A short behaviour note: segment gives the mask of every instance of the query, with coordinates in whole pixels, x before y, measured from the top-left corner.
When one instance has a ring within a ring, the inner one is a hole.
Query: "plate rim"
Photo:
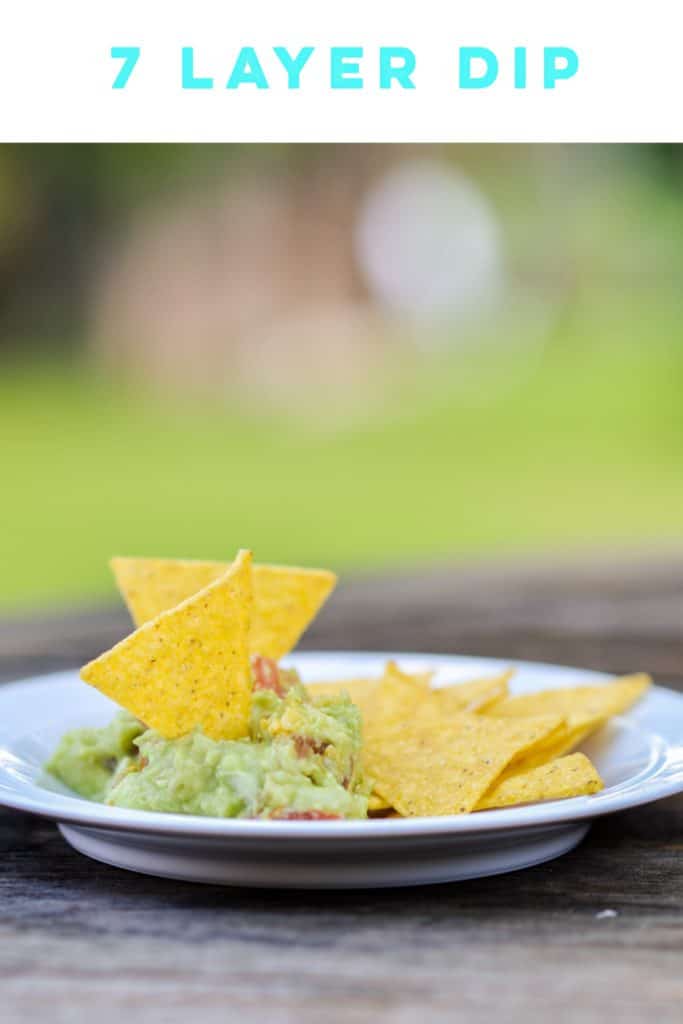
[[[390,819],[371,819],[317,822],[305,821],[290,822],[206,817],[110,807],[75,795],[55,794],[64,803],[51,806],[36,798],[0,787],[0,805],[69,825],[121,833],[245,842],[263,840],[323,843],[394,838],[466,837],[540,827],[544,828],[593,819],[615,812],[643,805],[683,791],[683,745],[675,747],[656,734],[642,729],[660,749],[656,773],[640,781],[611,787],[595,795],[478,812],[472,814]],[[501,669],[512,666],[522,669],[574,672],[585,680],[589,677],[598,685],[617,677],[612,673],[554,663],[471,655],[400,651],[385,652],[367,651],[320,650],[296,652],[282,661],[291,664],[331,659],[359,660],[416,659],[444,667],[482,662]],[[78,669],[63,670],[20,678],[0,685],[0,703],[18,689],[24,690],[60,678],[65,682],[78,680]],[[683,722],[683,694],[663,686],[653,686],[650,695],[660,695],[680,701]],[[42,789],[34,782],[31,787],[38,792]]]

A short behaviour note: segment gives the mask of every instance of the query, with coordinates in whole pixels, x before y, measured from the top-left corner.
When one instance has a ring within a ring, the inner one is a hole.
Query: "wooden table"
[[[683,1017],[683,796],[600,821],[577,850],[552,863],[508,876],[422,889],[331,893],[256,891],[204,887],[138,876],[91,862],[70,850],[51,824],[10,812],[0,816],[0,1015],[12,1020],[72,1022],[90,1014],[99,1024],[124,1020],[142,1010],[144,1021],[352,1022],[445,1020],[525,1022],[680,1022]],[[549,660],[617,671],[649,669],[661,683],[680,688],[683,677],[683,553],[676,552],[641,558],[492,565],[354,581],[343,587],[307,637],[309,647],[428,650]],[[123,634],[128,625],[122,612],[106,610],[0,624],[0,680],[80,663]]]

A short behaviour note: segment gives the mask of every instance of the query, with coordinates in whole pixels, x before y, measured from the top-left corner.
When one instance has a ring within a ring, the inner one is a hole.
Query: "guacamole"
[[[366,817],[369,788],[360,771],[361,714],[347,696],[311,699],[295,673],[285,672],[268,659],[255,659],[252,667],[253,689],[249,736],[238,740],[211,740],[199,729],[170,741],[122,710],[107,727],[79,729],[65,734],[46,769],[78,794],[118,807],[223,817],[293,819],[361,818]]]

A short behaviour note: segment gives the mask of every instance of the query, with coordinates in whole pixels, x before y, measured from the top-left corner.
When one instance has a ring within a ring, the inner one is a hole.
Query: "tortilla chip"
[[[364,751],[364,768],[373,780],[376,792],[403,816],[444,815],[470,812],[475,807],[514,756],[540,742],[560,724],[561,720],[554,716],[502,719],[473,714],[452,715],[436,729],[434,719],[422,720],[414,715],[393,727],[387,726],[368,735]]]
[[[506,673],[497,677],[433,689],[429,687],[430,675],[426,673],[410,674],[403,672],[395,662],[387,662],[383,677],[377,681],[366,680],[358,681],[352,699],[361,701],[364,731],[364,751],[362,756],[364,771],[372,777],[372,768],[368,766],[365,752],[373,742],[413,719],[437,729],[443,728],[443,723],[463,713],[472,711],[507,692],[507,680],[512,673]],[[370,808],[382,814],[391,804],[375,790],[372,794]]]
[[[422,692],[428,692],[430,688],[430,683],[433,675],[433,671],[426,671],[411,673],[403,671],[395,661],[391,660],[386,662],[383,673],[379,681],[381,683],[388,681],[393,684],[400,686],[406,685]]]
[[[367,699],[376,689],[387,673],[397,672],[399,676],[408,680],[424,689],[428,687],[432,673],[403,673],[394,662],[388,662],[383,671],[382,675],[370,677],[362,677],[317,681],[305,684],[307,688],[314,696],[328,696],[345,692],[352,697],[358,696],[360,700]]]
[[[324,570],[303,569],[283,566],[257,565],[254,569],[254,609],[250,637],[250,651],[278,660],[295,647],[300,637],[315,617],[336,584],[337,578],[334,573]]]
[[[253,603],[249,644],[250,653],[278,659],[290,651],[317,613],[336,583],[336,575],[324,570],[310,570],[284,566],[254,565],[253,570]],[[162,612],[174,607],[225,574],[229,567],[227,562],[134,558],[113,558],[111,564],[117,583],[137,627],[156,617]]]
[[[429,695],[429,674],[408,674],[401,671],[394,661],[389,661],[385,667],[384,673],[373,692],[369,694],[363,714],[363,732],[365,745],[372,735],[385,732],[401,726],[413,716],[416,709]]]
[[[547,714],[558,714],[564,717],[570,730],[582,727],[593,727],[626,710],[651,686],[651,678],[643,673],[624,677],[602,685],[552,689],[510,697],[494,705],[488,713],[500,717]]]
[[[430,691],[430,702],[444,714],[466,712],[472,713],[476,712],[481,713],[507,696],[509,679],[514,675],[514,670],[509,670],[499,675],[436,688]]]
[[[168,739],[181,736],[199,725],[211,739],[231,739],[247,735],[251,696],[251,683],[248,642],[252,596],[251,552],[241,551],[235,561],[221,577],[172,609],[163,612],[81,670],[81,677]]]
[[[431,722],[435,729],[443,723],[464,713],[474,713],[507,690],[507,680],[512,673],[506,673],[498,677],[438,688],[419,688],[409,685],[409,677],[393,674],[389,670],[377,690],[374,704],[369,704],[370,716],[368,730],[384,731],[411,718],[415,718],[424,724]],[[562,720],[558,717],[558,727]]]
[[[382,677],[349,679],[308,683],[307,688],[311,696],[325,698],[347,693],[353,703],[358,705],[365,723],[372,716],[376,716],[379,724],[386,718],[393,722],[403,712],[407,714],[417,703],[421,705],[428,694],[436,708],[443,708],[442,714],[486,710],[491,703],[505,698],[508,692],[507,682],[513,673],[509,671],[497,677],[450,685],[439,688],[429,688],[431,673],[404,673],[394,662],[388,662]]]
[[[115,557],[110,560],[110,565],[120,592],[127,606],[136,627],[140,626],[191,597],[225,574],[229,566],[227,562]],[[252,581],[255,567],[252,566]]]
[[[644,693],[651,683],[650,676],[640,674],[630,676],[599,686],[583,686],[544,691],[511,697],[491,707],[488,712],[493,716],[513,716],[530,714],[555,713],[566,715],[564,727],[532,751],[513,759],[499,781],[503,781],[523,773],[527,773],[574,750],[591,733],[602,726],[610,716],[626,710]]]
[[[601,726],[601,721],[587,726],[582,725],[569,729],[566,723],[546,740],[532,750],[514,759],[502,775],[500,781],[519,774],[528,772],[539,766],[553,761],[574,750],[595,728]]]
[[[409,708],[429,693],[429,683],[432,673],[418,673],[410,674],[402,672],[394,662],[387,662],[382,677],[349,679],[307,684],[308,691],[315,698],[335,697],[345,692],[361,711],[363,734],[366,738],[372,731],[383,727],[388,723],[400,722]],[[370,815],[385,816],[391,809],[390,803],[374,791],[369,798],[368,811]]]
[[[476,810],[482,810],[550,800],[556,800],[597,793],[605,786],[597,771],[587,757],[579,752],[544,764],[532,770],[495,783],[476,805]]]

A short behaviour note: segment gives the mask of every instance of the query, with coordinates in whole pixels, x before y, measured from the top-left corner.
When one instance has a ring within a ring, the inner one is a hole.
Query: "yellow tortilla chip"
[[[283,566],[255,565],[253,569],[253,604],[249,643],[250,653],[278,659],[290,651],[317,613],[336,583],[336,577],[332,572]],[[157,617],[160,613],[174,607],[225,574],[230,564],[222,562],[139,558],[113,558],[111,564],[117,584],[137,626]]]
[[[423,672],[419,673],[403,673],[395,663],[390,661],[385,666],[382,676],[354,678],[314,682],[306,684],[306,688],[312,696],[319,697],[337,696],[343,693],[347,693],[352,701],[363,710],[370,707],[380,684],[386,678],[396,678],[400,685],[403,680],[409,685],[412,691],[413,687],[419,687],[421,692],[428,689],[432,673]]]
[[[474,808],[514,756],[540,742],[561,723],[556,716],[502,719],[473,714],[452,715],[436,729],[433,719],[426,721],[413,716],[399,724],[369,734],[364,751],[364,765],[369,777],[373,779],[376,792],[403,816],[441,815],[467,813]]]
[[[610,683],[598,686],[583,686],[544,691],[511,697],[494,705],[488,712],[493,716],[518,716],[556,712],[565,716],[564,727],[533,750],[514,759],[500,778],[499,782],[529,772],[572,751],[590,734],[605,723],[610,716],[626,710],[644,693],[651,683],[650,676],[639,674],[622,678]]]
[[[422,693],[429,692],[430,684],[433,672],[429,671],[410,673],[403,671],[395,661],[391,660],[386,662],[383,673],[379,680],[379,684],[388,683],[400,688],[408,687],[414,691],[418,691]]]
[[[303,569],[283,566],[257,565],[254,569],[254,608],[250,637],[250,647],[251,651],[277,660],[294,648],[300,637],[315,617],[336,584],[337,578],[334,573],[324,570]]]
[[[508,693],[508,683],[513,674],[513,670],[509,670],[494,677],[479,679],[432,689],[430,693],[430,702],[444,714],[464,712],[484,712],[491,706],[505,698]]]
[[[211,739],[231,739],[247,735],[251,696],[248,640],[252,599],[252,577],[251,552],[241,551],[235,561],[221,577],[172,609],[163,612],[81,670],[81,677],[167,738],[175,738],[199,726]]]
[[[611,717],[628,709],[651,685],[651,678],[643,673],[620,678],[612,682],[601,685],[553,689],[510,697],[494,705],[490,710],[490,714],[499,717],[547,714],[558,714],[564,717],[570,730],[582,727],[594,727]]]
[[[395,662],[389,660],[385,667],[384,673],[373,692],[369,695],[363,717],[363,726],[364,742],[373,734],[392,730],[396,726],[400,726],[412,717],[417,707],[426,699],[430,692],[429,685],[430,673],[410,674],[402,672]]]
[[[544,764],[532,770],[495,783],[476,805],[476,811],[551,800],[555,800],[597,793],[605,786],[596,769],[585,755],[577,753]]]
[[[430,675],[426,673],[409,674],[403,672],[395,662],[388,662],[381,680],[356,680],[352,686],[347,686],[351,697],[360,706],[363,717],[364,750],[363,757],[364,770],[372,777],[372,769],[368,767],[365,752],[376,739],[415,718],[424,723],[430,722],[433,729],[442,728],[444,722],[463,712],[473,711],[506,693],[509,672],[496,677],[435,689],[429,687]],[[389,802],[376,791],[371,796],[370,811],[381,813],[390,808]]]
[[[463,712],[473,712],[487,706],[490,701],[498,699],[507,692],[507,681],[513,672],[509,672],[495,678],[475,681],[431,690],[421,696],[413,711],[421,722],[431,718],[438,722]],[[375,727],[381,728],[383,723],[381,707],[377,708],[375,697],[377,686],[377,680],[354,680],[355,685],[347,688],[352,700],[360,707],[362,715],[377,713],[379,720]],[[383,815],[391,809],[390,804],[374,791],[369,798],[368,810],[370,814]]]
[[[381,677],[327,681],[307,684],[308,691],[315,698],[335,697],[345,692],[361,711],[364,736],[388,719],[392,721],[400,720],[406,709],[429,692],[430,673],[403,673],[394,662],[388,662]],[[392,809],[384,798],[374,791],[369,798],[368,810],[371,815],[383,816]],[[380,685],[382,689],[378,696]]]
[[[440,688],[417,688],[410,684],[410,678],[390,671],[388,666],[388,671],[377,690],[374,703],[369,704],[368,732],[380,732],[389,730],[413,717],[426,725],[431,722],[434,728],[440,728],[443,723],[463,713],[474,713],[507,688],[508,673],[492,679],[476,680],[471,682]]]
[[[430,677],[429,673],[403,673],[396,664],[390,662],[383,677],[361,678],[307,683],[308,692],[315,697],[330,697],[346,692],[365,717],[370,711],[381,714],[382,702],[375,706],[375,698],[379,686],[383,678],[396,678],[410,681],[409,694],[416,699],[422,694],[435,694],[435,704],[453,713],[465,711],[484,711],[493,703],[506,697],[508,693],[508,681],[514,672],[509,671],[499,676],[428,689]],[[414,684],[420,687],[420,695],[413,689]]]
[[[307,684],[308,693],[317,698],[331,697],[346,693],[361,712],[364,736],[373,729],[373,724],[381,726],[387,714],[393,722],[400,718],[403,710],[428,692],[431,673],[403,673],[394,662],[386,664],[383,677],[349,679]],[[391,810],[390,804],[374,791],[369,798],[368,809],[369,815],[384,816]],[[384,684],[379,697],[378,692],[380,684]]]
[[[501,777],[500,781],[518,774],[529,772],[539,766],[555,760],[575,749],[595,728],[601,726],[601,721],[587,726],[580,725],[570,729],[566,723],[545,741],[532,750],[513,760]]]
[[[136,627],[140,626],[191,597],[223,575],[229,569],[229,564],[224,562],[163,559],[114,557],[109,562],[120,592],[127,606]],[[252,566],[252,581],[255,567]]]

